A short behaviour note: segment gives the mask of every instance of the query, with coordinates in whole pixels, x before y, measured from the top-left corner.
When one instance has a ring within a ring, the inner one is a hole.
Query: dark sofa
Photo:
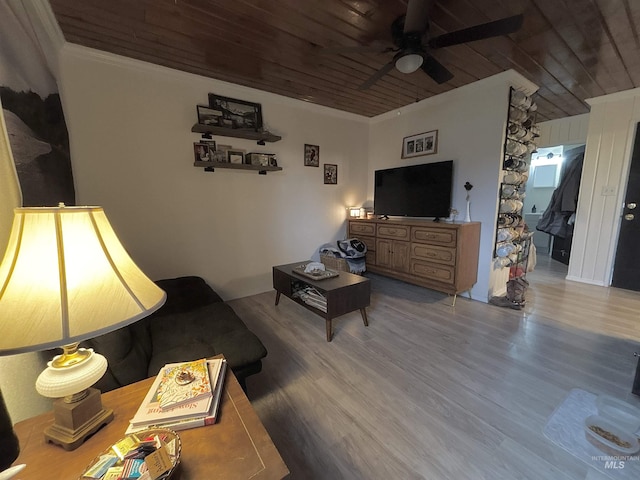
[[[156,375],[164,364],[191,360],[223,354],[242,387],[246,390],[245,378],[261,371],[262,366],[261,359],[267,355],[266,349],[256,335],[251,332],[236,314],[202,278],[193,276],[156,281],[157,285],[167,293],[167,300],[164,306],[144,319],[115,331],[83,342],[82,346],[90,347],[108,359],[108,370],[95,386],[104,392]]]

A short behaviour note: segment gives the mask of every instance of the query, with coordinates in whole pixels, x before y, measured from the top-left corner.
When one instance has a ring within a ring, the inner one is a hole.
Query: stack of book
[[[146,396],[127,428],[126,434],[134,433],[138,431],[153,427],[160,428],[169,428],[175,431],[215,424],[221,399],[226,369],[226,359],[216,358],[209,360],[204,359],[190,362],[167,364],[160,370]]]

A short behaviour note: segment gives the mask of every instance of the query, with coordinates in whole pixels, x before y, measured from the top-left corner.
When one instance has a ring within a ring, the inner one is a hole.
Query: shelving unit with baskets
[[[509,108],[505,139],[503,150],[502,181],[499,194],[499,203],[494,254],[496,265],[503,268],[510,268],[510,278],[525,277],[533,233],[525,224],[522,210],[530,164],[531,154],[537,150],[535,140],[539,135],[539,130],[535,123],[537,106],[531,97],[511,87],[509,94]]]

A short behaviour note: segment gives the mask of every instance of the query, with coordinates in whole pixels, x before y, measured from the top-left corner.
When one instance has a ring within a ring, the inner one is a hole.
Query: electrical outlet
[[[616,187],[610,186],[603,186],[602,189],[602,196],[614,196],[616,193]]]

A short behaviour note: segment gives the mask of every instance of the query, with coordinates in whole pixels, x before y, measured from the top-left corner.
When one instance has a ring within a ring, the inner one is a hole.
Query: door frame
[[[617,206],[616,211],[616,216],[614,220],[613,236],[611,244],[608,252],[606,286],[611,288],[615,260],[622,222],[622,218],[627,189],[635,138],[638,130],[640,130],[640,115],[636,118],[632,118],[629,126],[627,130],[627,141],[625,147],[624,162],[621,169],[621,176],[618,182],[619,187],[616,197]],[[638,139],[640,143],[640,136]]]

